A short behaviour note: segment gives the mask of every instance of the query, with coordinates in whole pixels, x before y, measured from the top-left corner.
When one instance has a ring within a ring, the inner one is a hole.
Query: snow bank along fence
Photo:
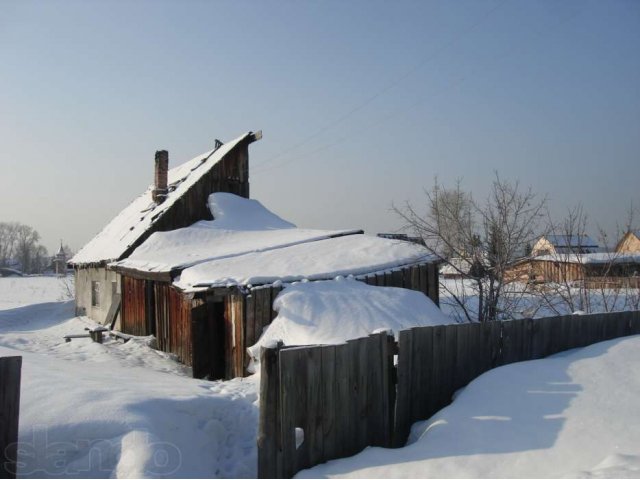
[[[22,357],[18,356],[0,358],[0,479],[16,478],[16,469],[19,415],[20,389]]]
[[[332,459],[351,456],[367,446],[402,447],[414,422],[427,419],[450,402],[454,392],[488,370],[505,364],[542,358],[562,351],[628,335],[640,334],[640,311],[585,315],[572,315],[548,318],[414,328],[400,332],[398,342],[384,333],[349,341],[345,344],[262,349],[261,360],[260,413],[258,440],[258,478],[290,478],[298,471]],[[392,365],[394,354],[398,355],[397,366]]]

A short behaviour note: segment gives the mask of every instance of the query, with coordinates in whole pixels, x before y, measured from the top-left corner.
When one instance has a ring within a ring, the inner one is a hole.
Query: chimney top
[[[155,153],[154,187],[152,194],[153,201],[159,204],[163,202],[168,192],[168,151],[164,150],[160,150]]]

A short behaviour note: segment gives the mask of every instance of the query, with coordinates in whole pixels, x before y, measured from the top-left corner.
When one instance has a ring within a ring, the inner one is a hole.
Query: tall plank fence
[[[22,357],[18,356],[11,357],[0,357],[0,479],[16,478],[18,430],[20,391]]]
[[[505,364],[542,358],[562,351],[628,335],[640,334],[640,311],[585,315],[577,315],[476,324],[460,324],[430,327],[419,327],[401,331],[397,343],[385,333],[349,341],[345,344],[263,349],[261,363],[260,418],[258,440],[258,478],[289,478],[299,471],[332,459],[350,456],[369,446],[402,447],[414,422],[427,419],[449,403],[454,392],[488,370]],[[398,354],[397,368],[393,364],[393,355]]]

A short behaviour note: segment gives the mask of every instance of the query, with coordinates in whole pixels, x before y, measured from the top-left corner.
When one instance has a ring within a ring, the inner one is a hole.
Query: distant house
[[[621,254],[628,253],[640,253],[640,230],[631,230],[626,233],[618,243],[615,249],[616,252]]]
[[[640,253],[634,254],[620,254],[612,252],[600,252],[598,253],[542,255],[537,257],[525,258],[511,264],[505,273],[507,280],[535,283],[545,283],[549,282],[560,283],[584,282],[588,288],[613,287],[629,287],[638,288],[640,284]]]
[[[122,300],[116,327],[124,333],[135,335],[155,335],[158,349],[174,354],[182,363],[192,366],[194,377],[229,378],[245,375],[249,358],[245,349],[254,344],[275,316],[271,305],[285,282],[325,280],[348,275],[373,285],[402,287],[422,291],[438,304],[438,273],[436,261],[423,246],[409,242],[364,235],[362,230],[321,230],[299,229],[264,208],[259,202],[249,199],[248,160],[247,146],[260,137],[250,133],[169,171],[167,181],[158,180],[158,154],[156,158],[156,183],[125,209],[72,259],[76,274],[76,304],[79,312],[85,312],[97,321],[103,321],[113,301]],[[160,170],[166,170],[166,162],[160,161]],[[159,152],[161,160],[166,153]]]
[[[261,138],[261,132],[255,133],[249,132],[225,144],[217,141],[214,149],[172,169],[168,169],[168,151],[157,151],[155,157],[154,184],[127,206],[68,262],[75,270],[76,312],[87,316],[100,323],[104,322],[114,300],[118,301],[121,290],[120,276],[108,267],[109,263],[126,258],[154,232],[172,230],[188,226],[200,220],[211,220],[212,216],[207,206],[207,198],[211,192],[228,192],[249,198],[248,164],[248,145]]]
[[[548,235],[540,238],[534,245],[531,252],[531,256],[536,257],[534,256],[561,254],[575,254],[594,253],[599,250],[598,244],[587,235]]]

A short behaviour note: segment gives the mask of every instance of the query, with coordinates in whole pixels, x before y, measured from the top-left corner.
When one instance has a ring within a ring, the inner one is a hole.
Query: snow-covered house
[[[154,184],[127,206],[68,262],[75,270],[76,310],[78,314],[84,314],[101,323],[105,320],[113,302],[119,301],[121,286],[119,274],[107,267],[109,263],[126,258],[154,232],[172,230],[185,227],[201,220],[211,220],[212,216],[207,206],[207,198],[211,192],[229,192],[244,197],[249,198],[248,159],[248,145],[261,138],[261,132],[255,133],[249,132],[225,144],[217,141],[214,149],[172,169],[168,169],[168,152],[158,151],[155,158]]]
[[[438,303],[438,272],[435,260],[422,245],[366,235],[360,230],[318,230],[297,228],[266,209],[259,202],[223,193],[214,193],[208,198],[213,220],[198,222],[188,227],[166,232],[155,232],[127,258],[109,266],[122,276],[122,310],[121,331],[137,335],[156,335],[158,349],[175,354],[183,363],[193,366],[194,377],[227,378],[245,375],[249,360],[246,348],[256,343],[263,331],[274,319],[273,302],[285,283],[333,279],[339,276],[352,276],[373,285],[403,287],[423,292]],[[349,312],[345,311],[345,322],[349,322]]]
[[[531,256],[562,254],[575,254],[594,253],[599,250],[598,244],[587,235],[557,235],[553,234],[544,236],[537,240],[532,249]]]
[[[624,235],[618,243],[615,249],[615,253],[640,253],[640,230],[630,230]]]

